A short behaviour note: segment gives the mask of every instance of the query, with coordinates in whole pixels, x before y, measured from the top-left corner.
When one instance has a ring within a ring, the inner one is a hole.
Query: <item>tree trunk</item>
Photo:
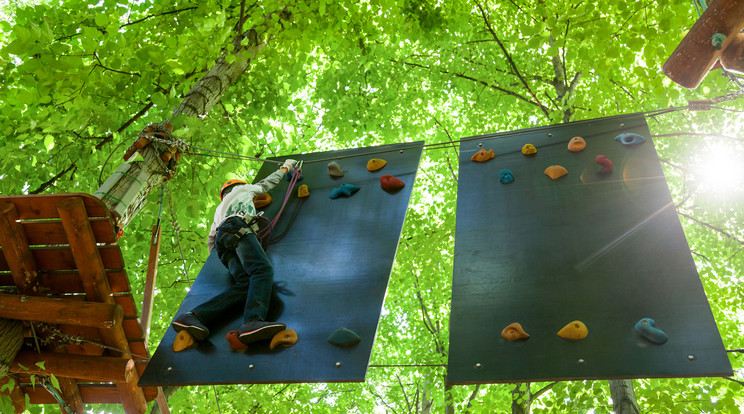
[[[258,35],[259,25],[238,34],[232,41],[233,48],[231,52],[226,51],[216,62],[215,66],[206,73],[187,94],[181,104],[174,111],[172,117],[179,115],[196,116],[205,116],[229,87],[247,68],[251,61],[273,36],[265,34],[281,32],[283,25],[275,30],[267,30],[275,23],[271,16],[276,13],[285,21],[292,15],[285,9],[265,16],[261,31],[265,35]],[[102,200],[116,218],[118,230],[123,229],[143,206],[147,196],[152,189],[166,182],[172,173],[159,157],[169,146],[161,143],[152,142],[139,150],[143,160],[121,165],[93,195]]]
[[[632,380],[627,379],[625,380],[609,380],[611,396],[613,403],[613,411],[617,414],[639,414],[640,410],[636,400],[636,398],[633,387]]]
[[[512,414],[529,414],[531,410],[532,397],[531,392],[530,383],[523,383],[519,384],[515,384],[515,388],[511,391],[512,397],[511,410]]]

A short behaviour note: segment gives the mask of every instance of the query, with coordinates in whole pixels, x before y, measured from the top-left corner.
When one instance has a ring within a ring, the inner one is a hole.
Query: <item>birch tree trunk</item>
[[[180,105],[174,111],[172,116],[182,115],[204,117],[221,98],[224,93],[241,74],[245,72],[252,60],[283,27],[282,20],[288,20],[292,15],[285,9],[265,15],[263,23],[238,34],[232,41],[233,50],[224,52],[216,61],[215,65],[196,84],[186,95]],[[109,177],[93,195],[100,198],[116,218],[118,230],[123,230],[144,204],[146,197],[152,189],[166,182],[172,173],[161,159],[159,155],[170,147],[162,143],[153,142],[139,150],[143,159],[123,164]],[[280,20],[277,27],[268,30],[273,23],[272,14],[279,14]]]
[[[615,414],[640,414],[640,410],[636,398],[633,387],[632,380],[627,379],[625,380],[609,380],[611,396],[613,403],[613,410]]]

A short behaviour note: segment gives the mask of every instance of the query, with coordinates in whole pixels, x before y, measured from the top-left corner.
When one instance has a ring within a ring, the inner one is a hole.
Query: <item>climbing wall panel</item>
[[[249,383],[345,382],[364,380],[403,222],[421,155],[422,142],[289,156],[304,161],[303,178],[297,185],[308,184],[310,196],[301,200],[293,193],[274,232],[281,239],[266,250],[275,268],[275,282],[282,282],[290,294],[279,294],[285,307],[278,320],[297,332],[299,339],[293,347],[269,349],[267,342],[253,344],[248,351],[232,351],[225,338],[226,333],[241,326],[242,315],[228,315],[222,326],[214,327],[208,339],[187,350],[176,353],[171,349],[176,334],[170,327],[140,380],[140,384],[175,385]],[[213,250],[176,315],[189,310],[228,287],[228,273]],[[331,333],[343,326],[361,336],[361,343],[344,349],[325,342]],[[273,200],[265,210],[266,217],[273,217],[281,205],[289,182],[283,180],[270,194]],[[380,177],[384,175],[394,175],[406,184],[397,194],[381,190]],[[345,183],[360,186],[359,190],[350,197],[329,198],[331,191]],[[368,159],[382,158],[388,162],[380,171],[370,172],[366,168]],[[326,170],[330,161],[337,161],[343,169],[344,177],[331,177]],[[266,163],[257,175],[262,178],[274,171],[278,166]]]
[[[601,378],[720,376],[731,375],[732,371],[673,204],[652,140],[628,146],[613,138],[624,132],[650,137],[644,116],[635,115],[571,123],[464,139],[461,144],[448,370],[448,383],[461,384]],[[641,337],[633,328],[643,318],[651,318],[669,338],[661,346]],[[576,319],[588,327],[588,337],[577,341],[557,337],[557,332]],[[513,342],[501,338],[502,329],[517,321],[531,337]],[[553,181],[544,171],[551,165],[562,165],[569,173]],[[494,149],[494,158],[484,162],[470,161],[479,149]],[[575,136],[584,137],[586,148],[578,152],[568,151],[568,142]],[[601,173],[602,167],[594,161],[601,154],[613,162],[613,172]],[[499,173],[506,168],[512,172],[515,181],[504,185],[499,180]],[[521,150],[528,142],[535,146],[538,153],[526,157]]]

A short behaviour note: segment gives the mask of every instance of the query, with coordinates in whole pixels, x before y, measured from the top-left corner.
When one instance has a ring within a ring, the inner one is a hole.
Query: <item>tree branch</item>
[[[133,123],[145,114],[154,104],[151,100],[137,113],[124,123],[121,127],[117,129],[116,133],[121,133],[129,127]],[[95,146],[95,150],[99,150],[113,139],[113,134],[110,134],[106,136],[105,135],[104,139]]]
[[[49,180],[43,183],[35,190],[29,192],[29,194],[38,194],[42,192],[53,185],[59,179],[68,172],[77,168],[75,163],[72,163],[68,168],[61,172],[56,175]]]
[[[710,229],[714,231],[718,232],[744,246],[744,241],[739,239],[733,235],[723,230],[708,223],[699,220],[678,210],[677,213],[682,216],[694,222]]]
[[[411,413],[413,410],[412,406],[410,402],[407,394],[405,390],[405,387],[402,382],[398,373],[396,372],[395,374],[397,381],[401,388],[409,413]]]
[[[136,24],[142,22],[151,18],[156,17],[172,14],[179,13],[185,11],[192,10],[198,8],[195,6],[193,7],[189,7],[165,12],[146,16],[146,17],[127,23],[120,25],[119,28],[123,28],[123,27]]]
[[[476,384],[476,386],[473,391],[470,395],[467,401],[467,406],[466,404],[465,412],[469,412],[472,407],[472,402],[478,394],[481,384]]]
[[[534,402],[536,400],[543,394],[553,388],[559,381],[555,381],[543,387],[539,390],[531,395],[530,399],[530,403]]]
[[[744,386],[744,381],[737,380],[733,378],[729,377],[723,377],[723,378],[736,383],[742,386]]]
[[[491,25],[481,4],[478,1],[476,4],[480,11],[485,24],[487,28],[501,49],[510,65],[514,71],[516,75],[532,97],[537,105],[543,112],[548,119],[550,119],[550,114],[546,107],[542,105],[537,97],[531,89],[529,85],[519,71],[511,56],[497,36]]]

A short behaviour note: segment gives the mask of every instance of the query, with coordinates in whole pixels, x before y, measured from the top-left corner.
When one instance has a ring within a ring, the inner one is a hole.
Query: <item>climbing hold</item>
[[[391,175],[384,175],[380,177],[380,182],[382,189],[386,191],[391,193],[399,191],[401,189],[405,187],[405,183],[399,179]]]
[[[239,332],[236,330],[231,330],[226,334],[225,338],[229,344],[231,348],[235,350],[239,350],[248,349],[248,346],[242,343],[239,339]]]
[[[640,144],[645,142],[646,138],[640,135],[633,133],[622,133],[615,137],[615,140],[620,142],[624,145],[633,145]]]
[[[515,323],[510,324],[503,329],[501,333],[502,338],[506,340],[511,342],[515,342],[521,339],[527,339],[531,336],[525,332],[520,323]]]
[[[296,332],[292,329],[285,329],[275,334],[271,341],[270,349],[274,349],[277,345],[283,345],[284,347],[288,347],[293,345],[297,342],[298,338]]]
[[[387,163],[388,162],[382,159],[378,159],[374,158],[375,159],[370,159],[367,163],[367,170],[370,172],[375,172],[383,168]]]
[[[568,174],[568,171],[563,167],[559,165],[552,165],[545,169],[544,173],[550,177],[551,179],[555,180],[559,178]]]
[[[493,150],[491,149],[487,151],[485,149],[481,149],[475,153],[471,158],[472,161],[479,162],[485,162],[496,157]]]
[[[342,195],[349,197],[358,191],[361,187],[351,184],[345,183],[340,186],[332,190],[329,196],[330,199],[335,199]]]
[[[537,153],[537,151],[536,147],[532,144],[525,144],[522,148],[522,150],[521,150],[524,155],[532,155]]]
[[[261,208],[266,206],[270,204],[272,200],[271,196],[267,193],[263,193],[258,195],[254,197],[253,201],[256,208]]]
[[[576,320],[571,322],[562,328],[557,334],[559,336],[565,339],[574,340],[581,340],[587,337],[588,333],[588,330],[585,324],[580,321]]]
[[[344,175],[342,168],[338,162],[334,161],[333,161],[328,164],[327,171],[330,176],[339,177],[343,177]]]
[[[295,168],[294,168],[290,171],[289,171],[285,174],[285,178],[287,181],[291,181],[293,175],[297,169]],[[304,176],[300,171],[298,179],[298,181],[303,179],[304,177]]]
[[[305,183],[298,188],[298,197],[301,198],[308,197],[309,195],[309,190],[307,185]]]
[[[359,343],[361,339],[356,333],[346,328],[342,327],[333,332],[327,339],[327,343],[328,342],[336,346],[343,347],[350,347],[355,345]]]
[[[613,168],[613,164],[612,161],[605,156],[603,155],[597,155],[595,158],[595,162],[602,167],[601,173],[608,173],[612,172]]]
[[[506,184],[513,182],[514,182],[514,177],[513,172],[507,169],[502,169],[499,173],[499,179],[501,183]]]
[[[193,346],[196,342],[194,338],[190,333],[185,330],[181,330],[177,335],[173,343],[173,347],[172,348],[174,352],[179,352],[189,348],[189,347]]]
[[[568,150],[572,152],[579,152],[583,150],[586,146],[586,142],[582,137],[578,137],[578,136],[571,139],[568,144]]]
[[[664,344],[669,339],[666,333],[655,327],[655,321],[650,318],[643,318],[635,324],[634,329],[643,337],[649,341],[655,344],[660,345]]]

